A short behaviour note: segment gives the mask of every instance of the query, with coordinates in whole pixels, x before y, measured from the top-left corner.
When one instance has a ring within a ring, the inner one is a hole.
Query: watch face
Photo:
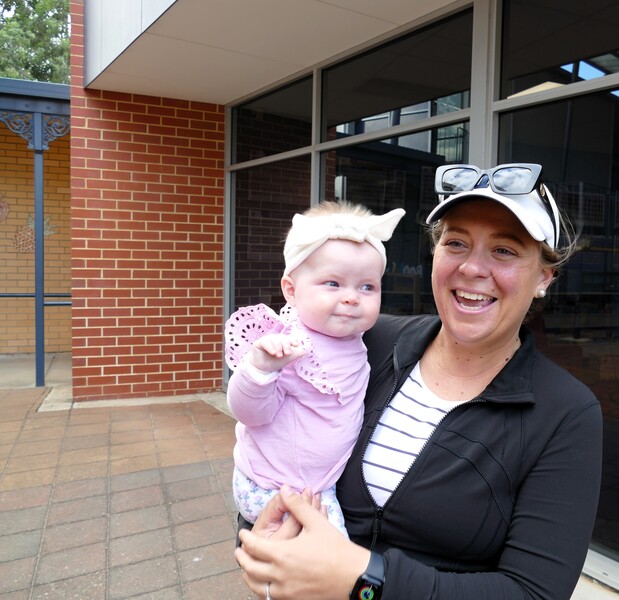
[[[357,585],[353,591],[353,594],[351,595],[351,599],[358,600],[379,600],[381,595],[380,592],[380,588],[383,586],[377,586],[373,584],[366,582]]]

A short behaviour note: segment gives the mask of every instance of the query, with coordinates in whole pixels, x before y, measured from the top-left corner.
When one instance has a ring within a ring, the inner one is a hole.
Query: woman
[[[364,336],[371,367],[363,429],[336,489],[351,540],[345,540],[322,518],[313,501],[285,490],[263,513],[253,532],[241,531],[236,556],[249,586],[260,597],[275,600],[298,598],[391,600],[416,599],[492,600],[514,598],[569,600],[581,571],[593,527],[600,485],[602,419],[598,401],[583,384],[536,351],[532,332],[522,327],[534,298],[542,298],[575,246],[545,185],[540,183],[540,165],[504,165],[485,171],[467,165],[440,167],[436,177],[441,201],[428,217],[434,243],[432,285],[439,316],[384,317]],[[283,512],[293,515],[278,530]],[[561,232],[568,243],[559,247]]]

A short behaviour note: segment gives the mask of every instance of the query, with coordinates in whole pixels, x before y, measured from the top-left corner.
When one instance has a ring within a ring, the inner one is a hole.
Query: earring
[[[540,299],[544,298],[546,294],[546,290],[543,288],[541,288],[537,290],[536,294],[536,298]]]

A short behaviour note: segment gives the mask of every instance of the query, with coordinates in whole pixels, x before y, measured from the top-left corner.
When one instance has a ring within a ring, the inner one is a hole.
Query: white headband
[[[403,209],[399,208],[382,215],[363,216],[341,213],[319,216],[307,216],[296,213],[292,220],[292,226],[288,234],[284,248],[285,267],[284,276],[288,274],[302,263],[316,250],[327,241],[339,239],[353,241],[359,243],[368,242],[379,252],[383,260],[383,272],[386,265],[386,252],[382,242],[390,239],[398,223],[405,213]]]

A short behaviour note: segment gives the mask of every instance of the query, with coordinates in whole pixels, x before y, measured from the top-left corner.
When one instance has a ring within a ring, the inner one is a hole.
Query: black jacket
[[[337,489],[351,540],[384,553],[386,572],[383,600],[491,600],[532,598],[554,600],[569,599],[581,571],[592,532],[600,488],[601,466],[602,416],[597,399],[587,387],[536,350],[531,331],[521,329],[521,347],[487,388],[474,400],[455,408],[443,419],[413,465],[382,510],[376,508],[364,482],[361,467],[362,455],[382,410],[438,332],[441,322],[434,316],[399,317],[382,315],[374,328],[364,336],[372,371],[366,398],[366,412],[362,432]]]

